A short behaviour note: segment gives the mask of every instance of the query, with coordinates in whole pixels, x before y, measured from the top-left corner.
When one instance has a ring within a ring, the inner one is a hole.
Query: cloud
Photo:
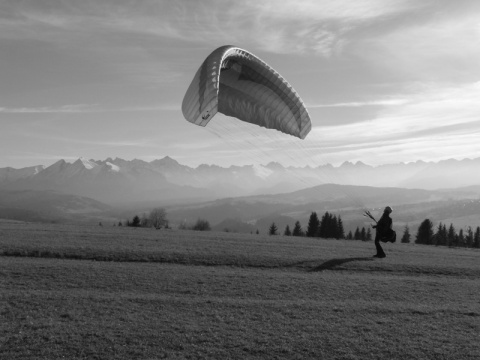
[[[114,34],[141,34],[166,39],[179,40],[193,44],[212,44],[218,45],[229,43],[241,45],[248,42],[263,50],[279,53],[315,53],[325,56],[329,56],[342,39],[343,34],[360,23],[414,10],[421,6],[416,1],[382,0],[358,0],[354,2],[343,0],[309,0],[297,1],[291,0],[239,1],[212,0],[199,2],[183,1],[156,1],[148,0],[132,2],[126,1],[70,1],[57,2],[54,6],[48,6],[49,2],[31,1],[10,4],[3,11],[10,15],[0,20],[0,37],[26,37],[66,43],[72,39],[87,38],[95,42],[99,40],[91,34],[96,34],[102,37]]]
[[[307,139],[307,147],[323,152],[334,153],[339,156],[349,153],[354,157],[358,158],[364,155],[377,153],[389,149],[394,156],[402,156],[407,152],[415,154],[417,158],[423,157],[427,158],[434,153],[437,157],[462,156],[480,151],[478,140],[480,133],[480,82],[459,85],[439,87],[439,84],[421,87],[423,90],[411,95],[401,106],[385,106],[375,118],[366,121],[338,126],[320,127],[313,128]]]
[[[353,107],[376,106],[397,106],[406,104],[409,101],[406,99],[387,99],[383,100],[378,100],[358,102],[341,103],[323,104],[308,104],[307,107],[310,108],[318,108],[341,107]]]
[[[158,145],[155,140],[147,138],[132,140],[125,140],[121,139],[117,140],[113,139],[95,139],[84,137],[79,138],[77,137],[69,137],[65,135],[55,135],[47,133],[31,132],[23,135],[31,139],[38,139],[44,142],[54,142],[70,144],[70,145],[75,144],[76,148],[76,151],[90,151],[95,149],[108,148],[156,148]],[[84,147],[78,147],[79,145]]]
[[[465,82],[480,78],[480,33],[479,29],[480,17],[480,3],[476,2],[469,5],[454,7],[447,3],[438,2],[431,6],[430,11],[418,14],[409,18],[396,19],[384,27],[372,26],[367,33],[363,32],[353,38],[347,52],[362,60],[378,71],[388,72],[390,76],[399,79],[421,81],[440,81]]]
[[[30,107],[12,108],[0,107],[0,113],[20,114],[39,113],[77,113],[96,112],[100,109],[96,109],[94,105],[80,104],[74,105],[66,105],[55,107]]]
[[[97,105],[81,104],[77,104],[75,105],[65,105],[53,107],[28,107],[12,108],[0,107],[0,113],[11,114],[30,114],[53,113],[62,113],[73,114],[90,113],[125,112],[140,112],[163,111],[176,111],[180,110],[180,106],[177,104],[168,104],[149,106],[137,106],[113,108],[101,107]]]

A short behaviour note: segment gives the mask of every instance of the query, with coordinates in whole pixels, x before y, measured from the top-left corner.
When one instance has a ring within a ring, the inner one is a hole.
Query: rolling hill
[[[373,167],[360,162],[354,163],[347,162],[337,167],[328,164],[315,167],[285,167],[280,164],[254,165],[224,167],[203,164],[195,168],[188,167],[167,156],[153,161],[113,159],[98,161],[81,158],[72,163],[61,160],[49,166],[36,166],[22,169],[0,168],[0,217],[41,221],[95,221],[102,219],[117,221],[150,211],[153,207],[165,207],[172,225],[188,222],[193,223],[199,218],[208,220],[214,229],[244,232],[251,232],[275,222],[281,231],[287,224],[292,226],[297,219],[305,228],[311,212],[315,211],[320,215],[327,211],[340,215],[347,230],[369,224],[361,214],[366,207],[376,213],[387,204],[394,207],[395,226],[400,229],[407,224],[415,226],[427,217],[434,222],[451,222],[460,226],[477,226],[478,202],[480,195],[480,159],[448,160],[435,163],[418,161],[414,163],[385,165]]]
[[[61,193],[54,191],[26,190],[10,191],[0,190],[0,218],[27,221],[56,222],[78,222],[106,220],[112,218],[113,211],[111,207],[98,201],[85,197],[74,195]]]

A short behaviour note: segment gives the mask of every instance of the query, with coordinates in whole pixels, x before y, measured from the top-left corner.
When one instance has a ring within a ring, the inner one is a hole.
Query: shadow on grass
[[[333,270],[337,267],[353,261],[371,261],[374,259],[371,257],[355,257],[351,258],[348,258],[332,259],[325,262],[309,270],[309,272],[317,272],[327,270]]]

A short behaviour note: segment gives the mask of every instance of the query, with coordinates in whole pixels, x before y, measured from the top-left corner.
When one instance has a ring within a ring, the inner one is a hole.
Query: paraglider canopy
[[[289,83],[279,74],[268,65],[257,57],[247,51],[234,46],[222,46],[211,53],[204,61],[195,75],[183,99],[182,110],[185,119],[197,125],[206,126],[211,119],[219,112],[246,122],[258,125],[270,129],[274,129],[304,139],[311,129],[311,122],[308,112],[301,99]]]

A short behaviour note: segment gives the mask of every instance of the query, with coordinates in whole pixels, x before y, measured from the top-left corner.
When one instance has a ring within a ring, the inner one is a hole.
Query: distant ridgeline
[[[100,161],[81,158],[72,163],[61,160],[47,167],[41,166],[34,166],[22,169],[0,168],[0,189],[33,190],[56,190],[88,197],[107,203],[116,201],[120,198],[126,201],[137,201],[153,199],[181,198],[215,199],[220,197],[243,196],[255,194],[276,194],[294,191],[324,184],[383,187],[395,187],[430,190],[480,185],[480,159],[448,160],[437,162],[425,162],[421,161],[377,166],[370,166],[360,162],[346,162],[337,167],[327,164],[311,167],[291,166],[285,167],[280,164],[272,162],[266,165],[249,165],[224,167],[203,164],[194,168],[186,166],[167,156],[150,162],[139,160],[108,159]]]

